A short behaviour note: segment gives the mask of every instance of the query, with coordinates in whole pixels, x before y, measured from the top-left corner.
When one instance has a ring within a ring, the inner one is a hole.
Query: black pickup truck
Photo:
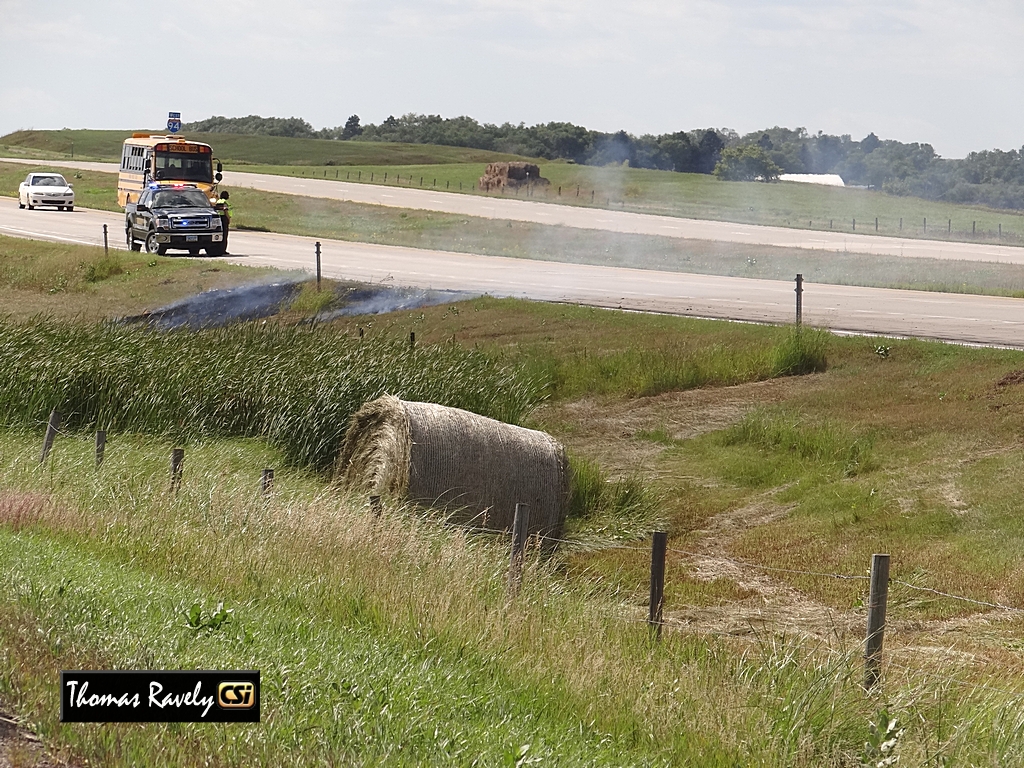
[[[187,250],[191,255],[198,255],[203,248],[209,256],[221,256],[225,253],[220,217],[205,193],[193,185],[157,186],[145,190],[136,203],[126,205],[126,240],[130,251],[139,251],[144,246],[148,253],[163,255],[169,249]]]

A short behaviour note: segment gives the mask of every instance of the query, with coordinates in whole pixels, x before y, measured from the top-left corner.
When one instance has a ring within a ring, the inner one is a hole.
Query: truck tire
[[[158,243],[156,239],[156,232],[151,230],[148,234],[145,242],[146,252],[150,254],[163,256],[166,252],[168,247],[164,244]]]

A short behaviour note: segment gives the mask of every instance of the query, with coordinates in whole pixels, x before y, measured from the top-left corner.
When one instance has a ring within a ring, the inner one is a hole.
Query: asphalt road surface
[[[307,178],[299,178],[254,173],[226,172],[223,183],[227,187],[251,188],[266,191],[472,216],[629,233],[734,243],[917,258],[932,258],[1024,264],[1024,248],[997,245],[910,239],[709,221],[502,198]],[[69,161],[45,161],[45,165],[117,173],[117,164]],[[40,161],[0,159],[4,161],[38,165]]]
[[[794,283],[548,262],[326,240],[322,241],[322,270],[325,277],[427,288],[460,290],[505,296],[704,317],[776,323],[793,322],[795,310]],[[838,331],[908,336],[1024,348],[1024,301],[1008,298],[811,284],[805,284],[803,307],[805,323]],[[14,199],[0,198],[0,234],[93,245],[102,245],[102,225],[107,224],[111,247],[125,249],[122,214],[82,209],[69,213],[49,209],[21,210]],[[254,266],[312,270],[315,264],[313,238],[268,233],[232,232],[229,262]]]

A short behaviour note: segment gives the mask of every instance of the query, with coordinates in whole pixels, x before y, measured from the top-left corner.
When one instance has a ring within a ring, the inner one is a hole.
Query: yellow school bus
[[[189,141],[181,137],[135,133],[123,143],[121,163],[118,179],[118,202],[123,209],[129,202],[137,202],[144,189],[152,185],[194,184],[212,199],[216,198],[216,188],[222,177],[222,166],[213,156],[211,147],[205,143]]]

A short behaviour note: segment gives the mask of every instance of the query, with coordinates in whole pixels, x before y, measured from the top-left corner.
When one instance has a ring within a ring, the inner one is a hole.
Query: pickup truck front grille
[[[207,216],[193,216],[189,217],[170,217],[171,229],[176,230],[186,230],[209,229],[211,226],[211,217]]]

